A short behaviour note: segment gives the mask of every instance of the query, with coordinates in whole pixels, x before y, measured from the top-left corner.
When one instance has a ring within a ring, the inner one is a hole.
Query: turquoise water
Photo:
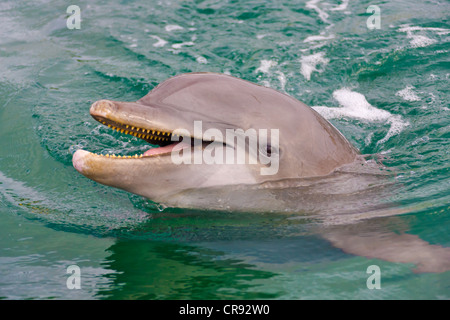
[[[78,1],[81,11],[81,28],[70,30],[66,27],[68,1],[1,1],[0,6],[0,234],[0,299],[450,299],[450,273],[414,273],[412,265],[367,258],[346,253],[330,244],[316,231],[327,227],[320,221],[287,215],[199,212],[162,207],[138,196],[98,184],[78,174],[71,164],[72,152],[80,147],[95,152],[109,150],[120,153],[126,150],[145,150],[146,144],[102,127],[89,116],[89,105],[100,98],[135,102],[164,79],[185,72],[207,71],[226,73],[285,92],[313,107],[327,118],[364,154],[377,154],[395,175],[398,186],[390,201],[397,206],[413,208],[407,214],[371,219],[371,228],[381,229],[391,225],[396,231],[416,235],[432,244],[450,247],[449,222],[449,154],[450,122],[448,85],[450,73],[449,45],[450,31],[448,16],[450,5],[447,1],[399,1],[375,3],[371,1],[190,1]],[[69,290],[66,285],[68,265],[79,265],[81,272],[81,289]],[[369,290],[366,285],[369,265],[378,265],[381,270],[381,289]],[[368,29],[366,8],[373,3],[380,7],[380,29]]]

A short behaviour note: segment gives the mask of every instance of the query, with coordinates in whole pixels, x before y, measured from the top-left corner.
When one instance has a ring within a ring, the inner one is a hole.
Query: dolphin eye
[[[279,154],[281,153],[279,149],[280,148],[274,147],[273,148],[269,142],[265,147],[266,148],[261,148],[260,151],[262,154],[268,157],[271,157],[273,153],[274,155]]]
[[[270,144],[269,143],[266,147],[266,152],[267,156],[268,156],[270,157],[272,153],[272,148]]]

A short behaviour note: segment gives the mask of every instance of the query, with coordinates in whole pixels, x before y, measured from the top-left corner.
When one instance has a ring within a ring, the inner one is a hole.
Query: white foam
[[[261,72],[266,74],[268,73],[270,68],[277,65],[277,62],[272,60],[261,60],[260,63],[260,67],[257,68],[255,72]]]
[[[346,88],[333,91],[333,96],[339,103],[343,107],[332,108],[321,106],[312,107],[323,116],[328,119],[348,117],[370,122],[386,122],[390,124],[390,128],[384,138],[377,142],[377,144],[381,144],[385,142],[395,135],[399,134],[408,123],[402,119],[402,117],[398,115],[393,115],[387,111],[373,107],[366,99],[364,95]]]
[[[184,28],[178,25],[166,25],[165,28],[166,31],[169,32],[177,30],[183,30]]]
[[[278,75],[277,77],[280,82],[281,89],[284,91],[285,91],[285,87],[286,83],[287,82],[286,77],[284,73],[280,71],[277,71],[277,75]]]
[[[417,34],[414,32],[432,32],[438,35],[445,35],[450,33],[450,29],[438,28],[426,27],[422,27],[406,25],[401,25],[401,28],[397,31],[402,32],[406,32],[408,40],[410,38],[410,45],[415,48],[421,47],[425,47],[437,42],[437,39],[432,39],[422,34]]]
[[[206,58],[202,56],[198,56],[196,59],[197,62],[201,64],[207,64],[208,62]]]
[[[407,35],[407,37],[412,39],[410,42],[411,46],[416,48],[419,47],[425,47],[437,42],[437,40],[428,38],[428,37],[421,35],[410,35],[412,36]]]
[[[326,36],[321,35],[317,35],[315,36],[309,36],[306,38],[305,38],[303,42],[305,43],[312,42],[320,41],[329,40],[334,38],[334,35]]]
[[[366,145],[370,145],[371,142],[373,137],[373,132],[370,132],[367,136],[365,140]]]
[[[342,11],[346,9],[349,3],[349,0],[343,0],[343,2],[338,6],[331,9],[329,10],[334,11]]]
[[[409,32],[416,31],[429,31],[436,32],[436,34],[441,35],[445,35],[450,33],[450,29],[440,28],[426,27],[422,27],[406,25],[401,25],[399,31],[402,32],[406,32],[411,31]]]
[[[173,43],[172,48],[177,49],[179,49],[183,47],[184,46],[191,46],[195,45],[195,43],[191,41],[190,42],[186,42],[174,44]]]
[[[312,9],[316,11],[318,14],[320,19],[324,22],[328,22],[327,20],[329,16],[326,12],[317,6],[317,4],[321,1],[319,0],[311,0],[306,3],[306,8]]]
[[[168,42],[155,35],[151,35],[151,39],[152,38],[156,40],[158,41],[152,45],[155,47],[164,47]]]
[[[407,86],[406,88],[399,91],[394,95],[399,96],[403,98],[404,100],[409,101],[419,101],[421,100],[417,94],[413,91],[414,87],[412,86]]]
[[[320,73],[323,72],[324,68],[328,63],[329,59],[325,58],[325,54],[324,52],[320,52],[315,54],[306,56],[302,56],[300,60],[301,64],[301,69],[300,71],[303,76],[309,81],[311,77],[312,72],[316,71]],[[319,69],[318,70],[317,66],[321,63],[322,67],[323,68]]]

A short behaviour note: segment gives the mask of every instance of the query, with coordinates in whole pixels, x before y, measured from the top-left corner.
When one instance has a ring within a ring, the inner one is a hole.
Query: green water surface
[[[352,255],[334,247],[315,232],[320,222],[288,216],[201,212],[164,208],[141,197],[95,183],[76,172],[71,163],[73,151],[80,148],[95,152],[107,151],[131,154],[148,150],[147,144],[103,127],[89,116],[89,106],[98,99],[136,101],[165,79],[186,72],[208,71],[225,73],[280,90],[312,106],[340,107],[338,92],[342,89],[359,93],[376,109],[389,112],[389,118],[377,119],[376,113],[337,117],[330,120],[363,154],[378,154],[386,157],[384,164],[395,173],[399,187],[395,202],[415,209],[405,215],[373,219],[374,226],[395,224],[401,231],[416,235],[432,244],[450,247],[450,176],[450,114],[449,103],[450,51],[449,1],[260,1],[174,1],[76,1],[81,10],[80,30],[66,27],[68,1],[20,1],[4,0],[0,7],[0,299],[450,299],[450,272],[414,274],[413,266]],[[81,269],[81,289],[67,289],[67,266],[76,264]],[[381,267],[381,289],[369,290],[366,284],[370,264]],[[377,4],[380,9],[380,29],[368,29],[366,8]]]

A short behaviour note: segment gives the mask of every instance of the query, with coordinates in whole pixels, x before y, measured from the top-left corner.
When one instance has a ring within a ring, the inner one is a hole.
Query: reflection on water
[[[258,288],[258,284],[269,280],[277,275],[273,272],[256,269],[254,265],[246,263],[239,259],[226,257],[223,252],[200,247],[170,243],[133,240],[122,241],[120,240],[108,249],[109,256],[103,266],[116,272],[106,276],[114,281],[111,287],[96,293],[99,297],[111,299],[247,299],[262,299],[281,297],[283,292],[266,292]]]

